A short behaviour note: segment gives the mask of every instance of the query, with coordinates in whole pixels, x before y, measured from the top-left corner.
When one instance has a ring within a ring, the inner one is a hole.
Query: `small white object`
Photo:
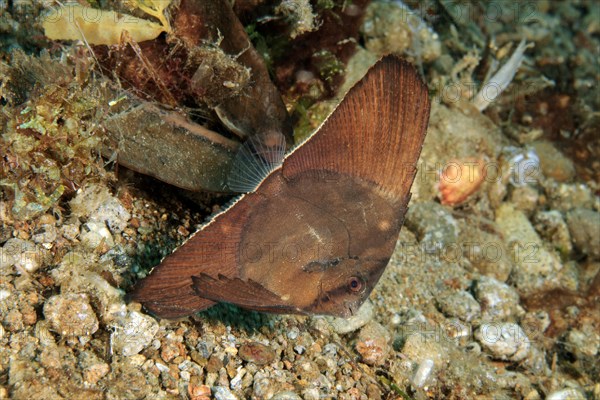
[[[475,97],[473,98],[472,103],[481,111],[488,107],[492,102],[496,100],[499,96],[508,86],[513,79],[523,60],[525,50],[533,46],[532,42],[529,44],[522,40],[513,54],[507,62],[500,68],[496,74],[485,83]]]
[[[424,359],[419,365],[412,380],[412,383],[415,387],[419,388],[423,387],[430,375],[433,370],[434,365],[434,361],[430,359]]]
[[[550,393],[546,398],[546,400],[584,400],[585,396],[579,391],[573,388],[566,388]]]

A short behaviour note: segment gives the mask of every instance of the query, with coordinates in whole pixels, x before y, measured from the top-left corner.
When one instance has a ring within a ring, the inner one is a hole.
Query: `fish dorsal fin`
[[[320,171],[327,170],[345,174],[373,183],[384,193],[405,202],[416,172],[416,167],[427,128],[430,107],[427,88],[412,65],[394,56],[386,56],[372,67],[361,81],[352,88],[334,111],[311,137],[287,156],[282,167],[284,177],[290,178],[310,170]]]
[[[285,154],[286,146],[285,138],[281,133],[275,132],[255,135],[247,139],[240,148],[235,156],[232,166],[227,179],[227,188],[233,192],[246,193],[253,192],[264,179],[275,169],[281,165]]]

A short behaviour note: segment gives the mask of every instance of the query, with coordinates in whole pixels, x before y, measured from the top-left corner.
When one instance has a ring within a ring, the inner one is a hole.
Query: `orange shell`
[[[441,204],[454,206],[462,203],[480,187],[485,177],[485,164],[483,159],[471,158],[466,158],[461,160],[450,160],[444,167],[440,173],[440,181],[438,187],[440,195]]]

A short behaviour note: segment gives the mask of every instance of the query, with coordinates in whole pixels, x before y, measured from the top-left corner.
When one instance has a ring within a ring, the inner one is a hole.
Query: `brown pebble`
[[[361,356],[363,363],[370,365],[382,365],[385,361],[390,351],[390,334],[383,326],[373,321],[371,321],[361,329],[356,346],[356,350]]]
[[[214,373],[219,371],[223,366],[223,361],[217,356],[213,354],[209,359],[206,365],[206,371],[209,373]]]
[[[171,361],[176,357],[180,355],[179,348],[176,343],[170,341],[166,341],[168,342],[162,344],[161,349],[161,357],[165,362],[169,362]]]
[[[270,364],[275,358],[275,352],[269,347],[260,343],[256,342],[250,342],[242,345],[239,349],[239,355],[244,361],[251,362],[257,365],[261,365]]]
[[[209,386],[200,384],[198,377],[194,377],[190,380],[190,384],[188,386],[188,394],[192,400],[209,400],[211,396],[211,391]]]

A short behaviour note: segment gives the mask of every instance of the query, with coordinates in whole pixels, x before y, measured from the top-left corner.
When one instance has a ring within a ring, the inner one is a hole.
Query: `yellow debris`
[[[140,3],[136,4],[138,8],[160,20],[160,24],[130,15],[107,10],[96,9],[75,4],[68,4],[64,6],[51,8],[43,17],[42,25],[48,38],[54,40],[83,40],[90,44],[97,45],[112,45],[121,43],[122,36],[126,31],[130,38],[137,42],[155,39],[161,32],[170,32],[171,28],[163,12],[170,1],[146,0],[152,5],[148,6]]]

